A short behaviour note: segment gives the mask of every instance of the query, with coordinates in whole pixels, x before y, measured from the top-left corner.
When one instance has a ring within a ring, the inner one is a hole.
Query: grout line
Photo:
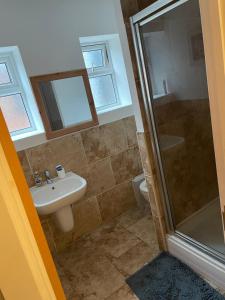
[[[29,157],[26,150],[24,150],[27,161],[32,175],[34,172],[32,166],[30,162]]]
[[[87,156],[84,145],[81,133],[79,131],[78,135],[79,134],[81,145],[81,147],[83,151],[85,158],[87,166],[87,168],[89,164]]]
[[[101,195],[112,190],[114,188],[122,185],[123,184],[128,183],[132,181],[131,177],[130,179],[128,179],[125,181],[121,183],[117,184],[110,188],[101,193],[95,195],[96,197]]]
[[[116,186],[117,185],[115,173],[112,167],[112,164],[111,157],[109,158],[110,170],[111,170],[114,181],[114,186]]]

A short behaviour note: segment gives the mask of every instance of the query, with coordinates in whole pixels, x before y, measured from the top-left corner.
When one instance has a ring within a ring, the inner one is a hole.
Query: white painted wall
[[[25,66],[29,76],[69,70],[81,68],[85,68],[80,48],[79,39],[80,36],[86,36],[117,33],[117,23],[115,17],[113,4],[113,0],[67,0],[65,1],[59,0],[0,0],[0,47],[5,46],[15,45],[19,46]]]
[[[197,1],[193,1],[181,6],[175,10],[168,13],[164,16],[152,22],[152,26],[144,25],[149,29],[153,28],[154,31],[150,32],[145,31],[145,42],[148,56],[149,56],[151,75],[153,79],[153,95],[159,95],[165,93],[163,85],[164,79],[167,83],[168,92],[172,93],[180,100],[203,99],[208,98],[208,94],[207,85],[205,65],[204,59],[194,61],[191,46],[191,36],[201,33],[201,21],[198,12]],[[160,30],[155,30],[156,26],[158,26]]]
[[[120,36],[120,40],[124,58],[129,86],[130,91],[132,100],[132,104],[137,128],[137,131],[141,132],[145,131],[144,130],[141,114],[139,103],[135,81],[132,65],[132,64],[127,37],[126,30],[123,19],[122,11],[121,9],[120,0],[113,0],[114,2],[115,14],[115,18],[117,22],[118,30]]]
[[[99,115],[100,124],[107,123],[107,120],[112,121],[130,115],[135,111],[137,126],[139,131],[143,130],[135,85],[126,33],[120,4],[120,0],[68,0],[64,1],[58,0],[0,0],[0,47],[7,46],[17,45],[20,49],[25,67],[29,76],[51,73],[61,71],[71,70],[85,67],[80,47],[79,37],[105,35],[119,34],[122,48],[133,106],[125,108],[117,109],[107,115]],[[16,149],[21,150],[47,141],[43,135],[21,141],[16,141]]]

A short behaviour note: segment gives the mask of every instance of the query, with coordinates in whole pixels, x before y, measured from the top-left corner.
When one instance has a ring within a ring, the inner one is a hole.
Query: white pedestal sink
[[[39,215],[43,215],[54,214],[56,222],[61,230],[65,232],[72,230],[74,226],[74,220],[71,205],[77,201],[84,196],[87,187],[87,183],[85,179],[79,176],[72,172],[68,172],[65,177],[66,178],[61,179],[57,178],[53,179],[53,183],[44,185],[40,187],[32,187],[30,190],[33,198],[34,204],[39,214]]]

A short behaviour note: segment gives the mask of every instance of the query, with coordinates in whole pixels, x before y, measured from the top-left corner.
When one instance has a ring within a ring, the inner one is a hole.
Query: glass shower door
[[[164,192],[168,200],[172,217],[172,221],[175,231],[225,255],[225,250],[218,187],[210,113],[203,40],[199,4],[198,0],[181,0],[155,13],[151,12],[148,17],[138,22],[139,48],[145,67],[144,71],[148,87],[147,91],[152,117],[151,123],[155,137],[155,143],[158,148],[158,158],[162,180],[164,184]]]

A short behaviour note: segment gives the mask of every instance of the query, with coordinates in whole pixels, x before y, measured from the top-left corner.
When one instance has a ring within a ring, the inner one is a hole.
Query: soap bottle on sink
[[[66,175],[65,170],[62,165],[57,165],[56,167],[56,171],[59,178],[61,179],[65,178]]]

